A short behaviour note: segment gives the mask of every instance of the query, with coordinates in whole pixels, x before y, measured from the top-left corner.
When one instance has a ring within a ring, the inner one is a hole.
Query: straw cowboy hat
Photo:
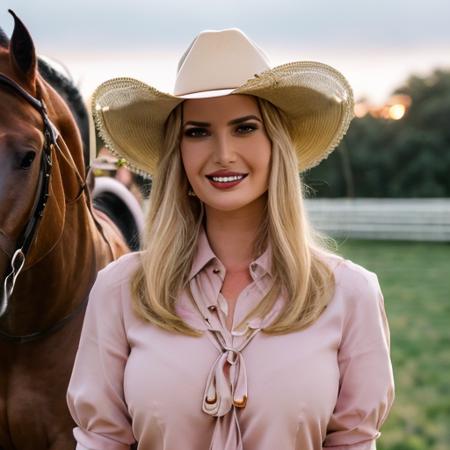
[[[186,99],[215,97],[232,94],[248,94],[267,100],[284,112],[291,124],[292,137],[298,157],[300,172],[311,168],[327,157],[340,141],[347,130],[353,115],[353,96],[351,87],[341,73],[329,66],[318,62],[300,61],[288,63],[272,68],[263,52],[239,29],[228,29],[220,31],[204,31],[197,36],[180,59],[173,94],[164,93],[140,81],[130,78],[115,78],[101,84],[93,94],[92,103],[93,115],[101,137],[113,153],[126,159],[128,165],[132,170],[145,174],[154,174],[162,146],[165,121],[173,109]]]

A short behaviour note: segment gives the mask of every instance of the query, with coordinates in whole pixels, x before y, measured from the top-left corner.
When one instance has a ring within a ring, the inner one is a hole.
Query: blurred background
[[[307,206],[311,219],[319,229],[335,238],[338,252],[377,273],[383,290],[391,332],[391,349],[396,385],[396,400],[378,443],[378,450],[446,450],[450,448],[450,326],[450,2],[446,0],[311,1],[263,0],[215,2],[204,0],[150,2],[131,0],[126,2],[92,1],[8,0],[0,11],[0,25],[9,36],[14,24],[6,9],[12,8],[24,22],[32,34],[38,53],[69,78],[79,90],[86,104],[97,85],[109,78],[124,76],[137,78],[161,90],[171,92],[179,57],[198,32],[205,29],[240,28],[264,49],[274,65],[296,60],[312,60],[330,64],[342,72],[354,88],[356,116],[339,148],[321,165],[301,175],[306,187]],[[97,171],[125,180],[128,188],[132,183],[116,158],[106,155],[99,140],[91,150],[92,158],[99,153],[104,158]],[[133,174],[137,200],[145,203],[149,181]]]

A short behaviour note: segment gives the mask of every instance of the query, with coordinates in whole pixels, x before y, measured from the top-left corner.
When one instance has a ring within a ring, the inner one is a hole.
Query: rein
[[[80,313],[87,304],[89,296],[86,297],[70,314],[66,316],[55,324],[44,330],[43,330],[25,335],[12,335],[1,330],[0,331],[0,338],[7,341],[15,343],[21,344],[33,341],[42,338],[55,332],[61,328],[79,313]]]
[[[49,119],[46,106],[43,100],[39,100],[28,93],[23,88],[10,78],[0,73],[0,84],[12,90],[40,113],[44,124],[44,146],[42,152],[37,191],[29,219],[22,233],[16,241],[0,230],[0,248],[10,259],[10,266],[4,279],[0,307],[0,318],[7,310],[9,301],[13,293],[17,277],[23,269],[30,246],[36,234],[39,222],[43,215],[49,194],[50,177],[52,168],[52,154],[56,147],[69,164],[73,166],[61,150],[57,142],[59,135],[56,128]],[[11,335],[0,330],[0,336],[7,340],[22,343],[37,339],[57,330],[80,311],[87,302],[87,297],[73,312],[48,329],[27,335],[17,336]],[[80,182],[80,191],[77,197],[78,199],[86,188],[86,184],[74,166],[77,177]]]

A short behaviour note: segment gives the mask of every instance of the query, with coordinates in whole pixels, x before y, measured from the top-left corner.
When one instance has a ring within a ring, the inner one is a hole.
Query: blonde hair
[[[254,309],[238,324],[238,328],[245,325],[250,317],[265,317],[282,291],[288,300],[276,319],[263,332],[270,334],[283,334],[302,329],[314,323],[328,304],[334,293],[335,282],[332,270],[324,261],[323,256],[331,253],[331,245],[334,241],[313,229],[308,220],[303,201],[303,184],[298,173],[297,157],[290,136],[288,122],[279,110],[267,101],[257,98],[266,131],[272,143],[272,163],[269,180],[265,218],[259,229],[254,246],[255,255],[261,254],[270,241],[272,249],[272,270],[273,284],[270,290]],[[187,281],[195,253],[197,240],[204,217],[204,209],[201,200],[187,195],[189,185],[184,170],[179,149],[182,117],[182,104],[171,113],[166,123],[164,148],[161,154],[157,172],[153,179],[149,208],[144,235],[140,266],[132,278],[131,287],[134,311],[143,319],[166,330],[199,337],[201,332],[190,327],[176,314],[175,303],[184,288],[190,289]]]

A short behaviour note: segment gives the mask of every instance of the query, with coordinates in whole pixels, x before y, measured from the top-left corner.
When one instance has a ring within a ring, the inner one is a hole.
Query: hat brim
[[[131,78],[116,78],[105,82],[98,87],[92,96],[92,108],[95,121],[100,135],[109,149],[118,156],[126,159],[130,168],[143,175],[155,173],[163,141],[164,125],[172,110],[185,99],[194,98],[207,98],[233,94],[253,95],[267,100],[284,112],[289,121],[293,140],[298,157],[300,171],[304,171],[313,167],[329,155],[338,144],[346,132],[353,117],[353,94],[350,85],[341,73],[326,64],[315,62],[295,62],[282,65],[266,71],[249,80],[238,88],[191,93],[183,96],[176,96],[161,92],[142,82]]]

